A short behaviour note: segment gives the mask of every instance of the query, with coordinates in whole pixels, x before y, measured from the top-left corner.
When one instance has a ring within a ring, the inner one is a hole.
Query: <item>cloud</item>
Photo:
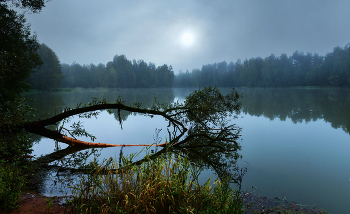
[[[164,64],[173,65],[175,71],[188,69],[199,68],[204,64],[222,61],[234,61],[241,59],[256,57],[266,57],[271,54],[279,55],[283,53],[291,54],[295,51],[316,52],[322,55],[330,51],[336,46],[345,46],[349,41],[350,22],[348,22],[348,9],[350,3],[343,1],[310,0],[306,1],[298,0],[289,1],[285,0],[277,1],[264,0],[258,1],[231,1],[217,0],[213,1],[205,0],[174,1],[152,0],[148,1],[78,0],[54,0],[49,2],[40,14],[27,14],[27,19],[37,33],[39,41],[44,43],[54,50],[62,62],[71,63],[75,61],[80,64],[99,63],[106,63],[112,60],[113,56],[124,54],[129,59],[140,59],[160,65]],[[186,47],[181,43],[181,36],[187,31],[194,35],[194,44]]]

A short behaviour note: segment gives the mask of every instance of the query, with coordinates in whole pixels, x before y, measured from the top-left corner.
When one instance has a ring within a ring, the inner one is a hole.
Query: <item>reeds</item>
[[[187,157],[168,152],[151,160],[147,154],[145,158],[148,160],[138,165],[131,164],[132,156],[126,157],[122,157],[120,163],[111,158],[99,165],[94,162],[90,163],[92,173],[82,176],[80,181],[73,188],[73,193],[74,197],[69,203],[72,213],[179,213],[241,213],[242,205],[242,199],[237,190],[233,190],[230,185],[229,180],[223,181],[218,180],[211,185],[211,178],[203,185],[199,184],[198,177],[203,168],[198,164],[191,163]]]

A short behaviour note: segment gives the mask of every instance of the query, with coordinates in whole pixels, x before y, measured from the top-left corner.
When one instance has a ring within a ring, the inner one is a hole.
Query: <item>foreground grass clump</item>
[[[83,176],[78,184],[73,187],[73,192],[74,198],[68,203],[74,213],[242,213],[242,200],[238,191],[231,189],[229,179],[226,181],[217,180],[213,185],[210,185],[210,179],[203,185],[199,184],[198,177],[202,169],[199,165],[195,165],[186,158],[179,155],[168,153],[151,160],[148,155],[145,157],[147,161],[136,164],[131,164],[132,157],[127,158],[123,157],[119,164],[112,158],[99,165],[95,162],[91,163],[92,172],[88,175]]]

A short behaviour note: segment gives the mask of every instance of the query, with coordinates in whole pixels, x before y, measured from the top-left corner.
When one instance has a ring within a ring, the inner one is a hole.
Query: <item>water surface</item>
[[[243,94],[241,114],[231,122],[242,128],[241,154],[243,158],[239,162],[240,167],[247,167],[247,172],[243,180],[242,189],[273,198],[278,197],[302,205],[315,205],[323,208],[331,213],[348,213],[350,206],[348,202],[350,195],[350,137],[350,94],[348,89],[283,89],[243,88],[237,90]],[[116,110],[110,114],[104,111],[96,118],[82,120],[85,129],[97,137],[96,142],[119,144],[145,144],[158,142],[164,142],[167,137],[166,127],[168,123],[161,117],[148,117],[138,114],[133,114],[126,112],[121,113],[123,130],[121,129]],[[35,93],[30,95],[37,100],[34,104],[38,109],[37,117],[47,111],[52,116],[66,106],[75,107],[79,102],[86,103],[91,101],[92,97],[103,98],[113,101],[120,95],[130,106],[133,102],[142,102],[144,107],[151,105],[156,97],[159,102],[173,102],[177,100],[182,100],[194,89],[114,89],[108,90],[96,89],[80,89],[69,92]],[[33,154],[37,156],[48,154],[54,151],[55,141],[37,136]],[[108,148],[99,150],[100,158],[118,157],[121,148]],[[126,148],[122,151],[126,154],[133,152],[138,152],[143,148],[135,147]],[[205,180],[214,174],[207,170],[204,174]],[[68,147],[64,144],[58,143],[61,148]],[[223,93],[231,89],[222,89]],[[78,121],[77,117],[70,122]],[[47,193],[51,187],[43,191]]]

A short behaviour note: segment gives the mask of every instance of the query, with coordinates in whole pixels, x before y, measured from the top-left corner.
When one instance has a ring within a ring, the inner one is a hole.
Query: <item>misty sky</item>
[[[254,57],[260,57],[264,58],[272,54],[279,56],[283,52],[289,56],[296,50],[324,55],[337,46],[343,47],[350,42],[350,1],[340,0],[193,0],[180,1],[156,0],[139,1],[126,0],[53,0],[47,3],[40,14],[26,14],[27,21],[31,24],[31,29],[36,32],[39,42],[48,45],[58,56],[62,63],[97,64],[112,61],[114,55],[125,55],[129,60],[136,59],[154,63],[158,66],[165,64],[172,65],[176,74],[180,69],[184,71],[202,67],[202,65],[226,60],[227,62],[248,59]],[[189,45],[182,44],[181,38],[184,33],[191,33],[193,37],[193,43]]]

